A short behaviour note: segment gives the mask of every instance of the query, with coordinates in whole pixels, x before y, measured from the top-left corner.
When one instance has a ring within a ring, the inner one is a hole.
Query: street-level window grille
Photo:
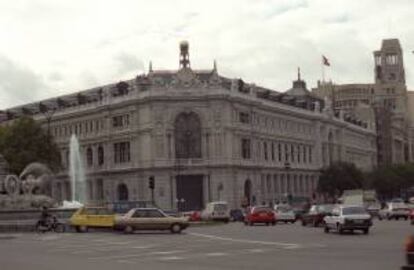
[[[122,163],[129,162],[130,160],[130,142],[121,142],[117,143],[114,143],[114,162],[117,163]]]

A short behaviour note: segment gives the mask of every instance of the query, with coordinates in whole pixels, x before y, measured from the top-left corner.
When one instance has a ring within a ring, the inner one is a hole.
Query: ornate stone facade
[[[374,52],[375,69],[374,70],[375,78],[375,83],[351,84],[335,84],[331,82],[319,82],[317,88],[311,90],[314,94],[322,98],[328,98],[332,100],[334,104],[334,109],[343,113],[346,117],[363,119],[371,125],[376,126],[378,137],[377,141],[378,157],[378,165],[387,165],[414,161],[414,138],[413,134],[414,126],[413,115],[410,113],[408,105],[414,97],[408,93],[405,81],[405,75],[403,59],[403,53],[398,39],[385,39],[382,43],[381,49]]]
[[[61,149],[63,166],[68,168],[68,145],[71,134],[76,134],[80,140],[86,163],[89,198],[92,202],[127,200],[150,200],[148,180],[151,175],[155,177],[155,201],[161,208],[186,210],[201,208],[207,201],[227,200],[231,207],[239,207],[245,199],[253,203],[270,202],[280,200],[290,194],[297,196],[312,197],[316,189],[320,168],[338,160],[353,162],[364,170],[369,170],[376,164],[375,131],[367,126],[348,122],[338,117],[328,108],[324,108],[324,101],[314,97],[293,95],[281,93],[246,83],[239,79],[229,79],[218,74],[216,64],[212,70],[191,70],[188,57],[181,57],[184,61],[178,71],[162,71],[152,70],[131,80],[88,90],[75,94],[26,105],[25,109],[31,111],[34,118],[47,125],[47,119],[39,110],[40,104],[55,111],[49,122],[50,130]],[[69,198],[68,176],[65,168],[58,177],[54,190],[60,199]],[[9,114],[18,115],[23,107],[9,108]],[[299,87],[307,88],[305,84],[295,83]]]

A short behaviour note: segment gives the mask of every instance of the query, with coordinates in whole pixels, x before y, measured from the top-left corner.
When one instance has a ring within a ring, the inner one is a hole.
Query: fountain
[[[86,201],[86,190],[85,173],[84,169],[83,160],[80,151],[79,142],[75,134],[72,134],[70,139],[69,150],[69,172],[71,187],[71,201],[63,201],[63,208],[78,208],[84,205]]]

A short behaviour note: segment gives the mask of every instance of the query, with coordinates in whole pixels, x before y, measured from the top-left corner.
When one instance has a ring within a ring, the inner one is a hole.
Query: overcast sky
[[[379,49],[383,38],[399,38],[403,48],[407,82],[410,89],[414,89],[414,33],[414,0],[361,0],[357,1],[313,0],[190,0],[186,1],[170,0],[116,0],[112,1],[98,0],[0,0],[0,109],[81,90],[134,77],[148,70],[148,63],[152,59],[154,69],[176,69],[178,65],[178,45],[181,40],[188,40],[190,44],[190,61],[193,69],[207,69],[213,67],[213,59],[217,60],[219,74],[230,77],[241,77],[246,81],[281,91],[289,88],[299,65],[310,89],[321,77],[321,54],[327,55],[332,65],[326,72],[327,77],[338,83],[369,83],[373,81],[373,62],[372,51]]]

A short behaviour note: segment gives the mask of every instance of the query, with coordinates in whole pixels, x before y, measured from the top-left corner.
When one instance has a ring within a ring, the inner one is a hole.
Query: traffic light
[[[149,188],[153,190],[155,187],[155,181],[154,176],[150,176],[149,179]]]

